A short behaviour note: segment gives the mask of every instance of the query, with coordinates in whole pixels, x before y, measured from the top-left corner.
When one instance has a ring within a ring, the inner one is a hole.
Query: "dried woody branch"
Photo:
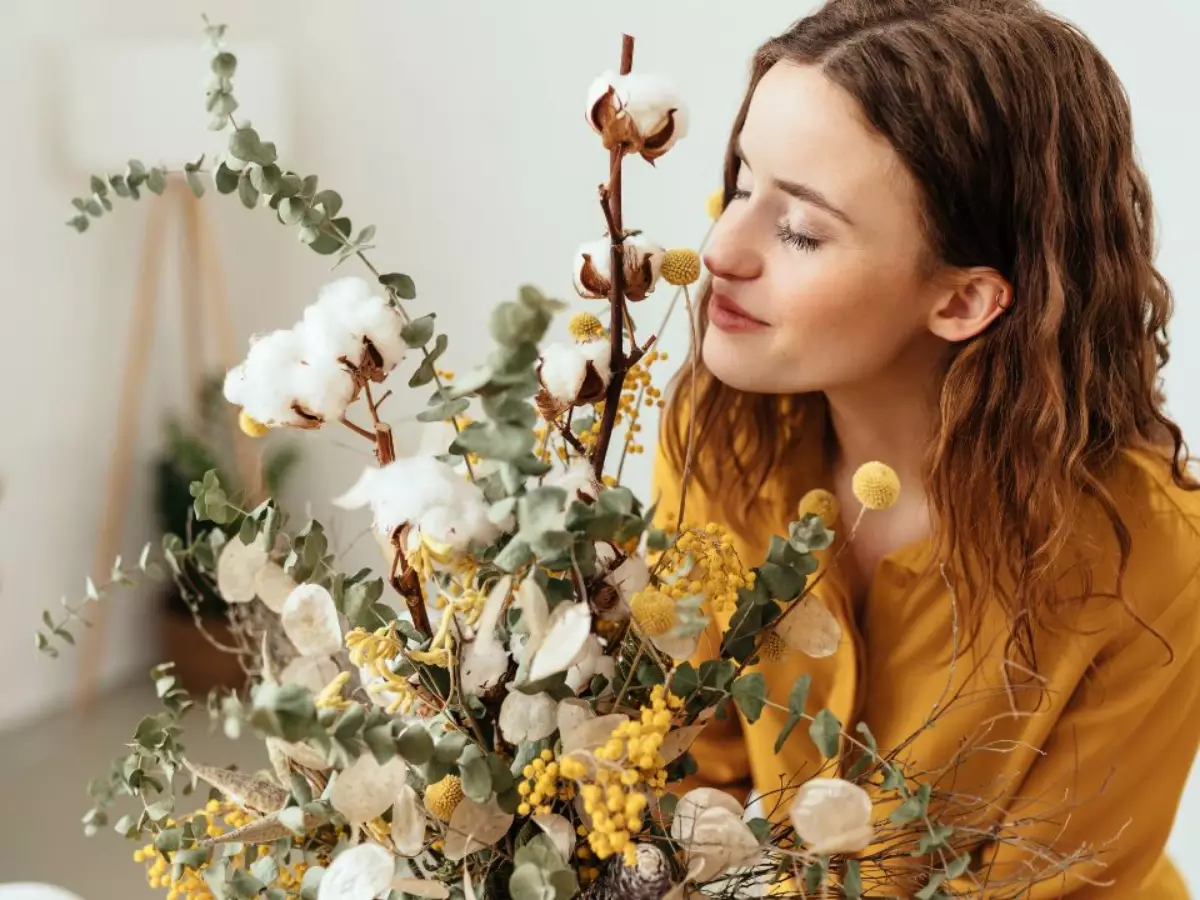
[[[624,145],[618,143],[610,152],[610,181],[600,187],[600,202],[607,223],[611,241],[610,278],[610,323],[609,327],[611,347],[610,380],[606,391],[604,412],[592,459],[594,473],[597,480],[602,480],[605,462],[620,405],[620,401],[626,370],[637,358],[627,360],[624,353],[623,340],[625,316],[624,239],[622,204],[622,164],[625,151]],[[628,75],[632,70],[634,46],[634,38],[629,35],[623,35],[620,75]]]

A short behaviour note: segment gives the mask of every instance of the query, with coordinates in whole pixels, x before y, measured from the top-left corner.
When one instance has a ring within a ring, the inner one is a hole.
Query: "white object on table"
[[[83,900],[79,896],[63,888],[50,884],[31,882],[14,882],[0,885],[0,900]]]

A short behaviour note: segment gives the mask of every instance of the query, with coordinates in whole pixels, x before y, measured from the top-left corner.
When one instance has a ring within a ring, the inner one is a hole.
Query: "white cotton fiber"
[[[449,545],[454,550],[464,550],[473,542],[488,543],[499,535],[499,529],[487,518],[488,505],[480,489],[445,463],[427,455],[399,459],[382,468],[366,470],[356,485],[334,503],[345,508],[357,508],[369,505],[374,512],[376,529],[387,534],[403,524],[411,523],[432,540]]]
[[[227,373],[224,385],[225,399],[242,407],[249,416],[267,425],[304,425],[313,423],[295,410],[297,406],[310,416],[326,421],[339,419],[353,397],[353,382],[348,372],[336,362],[306,359],[303,344],[293,330],[277,330],[253,340],[244,362]]]
[[[307,307],[296,330],[312,355],[337,360],[343,357],[356,366],[361,363],[365,340],[369,340],[381,356],[383,368],[386,372],[403,360],[407,348],[401,336],[403,322],[398,312],[389,307],[385,299],[374,291],[368,282],[359,277],[345,277],[329,283],[321,288],[316,302]]]
[[[577,344],[551,344],[542,348],[539,375],[542,384],[552,397],[564,404],[573,404],[586,376],[588,359]]]

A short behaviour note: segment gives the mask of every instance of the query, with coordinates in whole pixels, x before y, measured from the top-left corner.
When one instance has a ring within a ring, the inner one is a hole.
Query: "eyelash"
[[[776,230],[777,236],[783,243],[804,251],[811,252],[817,250],[822,242],[812,236],[795,231],[785,223],[778,223]],[[743,200],[750,198],[750,192],[742,189],[736,189],[732,192],[731,200]]]
[[[810,252],[819,248],[820,244],[819,240],[809,235],[794,231],[785,223],[780,223],[777,227],[777,235],[782,242],[798,249]]]

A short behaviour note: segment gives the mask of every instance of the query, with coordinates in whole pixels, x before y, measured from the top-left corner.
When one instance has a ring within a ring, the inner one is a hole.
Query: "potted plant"
[[[215,377],[205,381],[197,401],[197,413],[189,420],[175,414],[166,418],[164,447],[155,462],[155,502],[158,525],[164,535],[176,535],[186,542],[200,538],[213,529],[225,530],[229,538],[236,534],[230,527],[196,519],[190,485],[214,470],[232,496],[241,494],[252,504],[254,489],[242,483],[245,476],[236,464],[235,442],[241,438],[221,396],[221,378]],[[194,565],[187,565],[179,578],[171,580],[161,598],[159,629],[165,657],[176,661],[176,673],[191,691],[204,692],[215,686],[239,687],[245,677],[237,655],[232,649],[227,603],[221,596],[214,579]],[[260,454],[256,443],[254,467],[261,467],[261,494],[276,497],[300,456],[293,443],[270,443]]]

